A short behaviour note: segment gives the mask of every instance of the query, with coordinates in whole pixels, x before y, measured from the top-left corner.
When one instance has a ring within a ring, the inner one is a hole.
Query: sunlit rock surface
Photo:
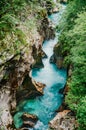
[[[54,118],[54,119],[49,122],[50,129],[51,128],[54,130],[73,130],[78,127],[78,125],[74,115],[73,114],[70,110],[65,110],[63,111],[58,113]]]

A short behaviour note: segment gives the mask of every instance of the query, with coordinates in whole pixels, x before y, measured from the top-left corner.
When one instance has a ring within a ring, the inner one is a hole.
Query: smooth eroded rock
[[[54,118],[54,119],[49,122],[49,127],[55,130],[73,130],[78,127],[77,121],[76,121],[75,117],[70,110],[63,110],[63,111],[58,113]]]
[[[32,53],[32,55],[34,59],[34,61],[32,65],[32,68],[43,68],[44,66],[42,60],[43,55],[44,55],[41,45],[37,48],[34,44],[32,47],[33,48]]]
[[[51,60],[52,63],[56,63],[56,64],[59,69],[63,67],[63,62],[62,49],[62,44],[58,43],[57,43],[54,48],[54,53],[50,60]]]
[[[37,82],[34,80],[32,81],[34,85],[38,92],[39,92],[43,94],[43,90],[45,86],[45,84],[38,82]]]
[[[36,97],[36,96],[40,96],[43,95],[43,90],[45,86],[46,85],[35,81],[31,79],[31,77],[27,74],[24,79],[23,83],[22,84],[17,90],[16,96],[17,100],[18,103],[23,100],[26,99],[24,100],[28,99],[32,99]]]
[[[22,116],[23,121],[23,125],[22,128],[25,128],[34,127],[34,126],[38,120],[38,117],[37,116],[32,114],[24,113]]]
[[[59,12],[59,8],[57,7],[55,7],[52,12],[55,13]]]

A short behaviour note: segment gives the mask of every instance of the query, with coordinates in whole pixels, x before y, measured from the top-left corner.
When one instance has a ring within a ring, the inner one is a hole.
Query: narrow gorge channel
[[[30,130],[47,130],[48,128],[48,124],[49,122],[55,115],[56,114],[55,111],[58,110],[58,109],[61,104],[63,100],[63,95],[59,93],[59,90],[63,88],[64,88],[66,81],[66,75],[67,77],[66,70],[64,69],[58,69],[58,67],[54,64],[50,63],[50,58],[53,54],[53,51],[54,47],[58,41],[59,33],[56,32],[56,35],[54,39],[44,41],[42,48],[45,53],[46,53],[47,57],[42,59],[44,66],[44,68],[33,68],[31,72],[32,74],[32,78],[41,83],[46,84],[46,87],[44,89],[44,95],[42,96],[36,97],[36,99],[27,100],[22,103],[18,106],[18,112],[15,114],[14,119],[15,124],[16,128],[18,128],[20,127],[22,123],[22,119],[20,118],[23,113],[26,112],[31,114],[35,114],[38,118],[38,120],[34,128],[27,128]],[[62,7],[58,13],[51,14],[49,17],[49,19],[53,22],[54,26],[58,25],[61,18],[61,16],[66,6],[64,5],[62,5]]]

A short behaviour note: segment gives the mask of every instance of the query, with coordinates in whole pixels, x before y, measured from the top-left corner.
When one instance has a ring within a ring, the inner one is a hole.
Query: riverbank
[[[21,86],[25,86],[24,82],[23,82],[26,76],[28,75],[29,81],[30,86],[33,86],[29,92],[26,87],[27,93],[33,91],[34,91],[34,93],[35,97],[39,90],[40,92],[38,93],[42,94],[42,87],[41,89],[42,84],[38,83],[33,84],[28,73],[30,72],[32,63],[34,63],[35,59],[32,53],[34,52],[34,47],[35,45],[36,51],[35,57],[39,56],[37,55],[40,51],[43,41],[45,38],[45,34],[47,39],[50,37],[53,37],[54,33],[51,34],[51,30],[53,32],[52,26],[50,26],[47,17],[47,9],[44,8],[43,9],[41,4],[43,4],[44,3],[39,3],[35,2],[35,3],[32,2],[28,3],[24,3],[20,2],[20,6],[22,6],[17,11],[13,9],[13,13],[14,17],[12,17],[9,13],[10,8],[12,3],[9,3],[9,6],[6,11],[7,11],[5,16],[2,15],[2,19],[0,19],[5,21],[5,22],[1,30],[3,33],[1,34],[0,47],[1,52],[0,53],[0,128],[7,130],[14,129],[16,128],[12,128],[13,120],[12,115],[15,111],[17,105],[20,100],[21,99],[27,98],[29,97],[29,93],[27,96],[25,93],[25,97],[21,98],[19,100],[19,94],[22,94],[19,92],[24,92],[25,87],[22,91],[21,88]],[[18,3],[13,3],[16,7],[17,8],[18,7]],[[47,31],[45,30],[44,26],[46,27],[47,25]],[[4,7],[5,9],[5,5],[3,5],[2,8]],[[5,29],[5,25],[6,23],[6,27]],[[4,32],[4,36],[2,35]],[[3,4],[4,3],[0,3],[1,4]],[[1,13],[4,14],[4,12]],[[38,23],[39,25],[39,26],[37,25]],[[11,30],[9,29],[12,28]],[[42,53],[41,56],[42,58]],[[16,16],[15,14],[16,12]],[[6,19],[7,17],[7,21]]]
[[[83,1],[83,4],[81,0],[80,1],[76,0],[72,0],[74,1],[68,1],[67,9],[64,15],[60,25],[57,30],[60,29],[58,30],[62,29],[61,36],[60,34],[59,41],[59,48],[57,44],[57,47],[56,45],[55,52],[57,52],[56,50],[61,49],[61,52],[55,54],[56,57],[58,58],[59,55],[63,57],[63,65],[67,68],[68,72],[68,76],[66,88],[65,88],[67,92],[65,96],[65,100],[62,107],[59,109],[62,111],[60,116],[63,115],[59,120],[58,113],[55,119],[55,123],[57,118],[57,123],[55,127],[58,125],[59,129],[66,129],[66,127],[64,127],[69,125],[67,124],[66,123],[66,117],[70,120],[70,118],[69,114],[67,114],[65,117],[64,109],[67,110],[71,110],[72,117],[74,117],[76,121],[74,121],[75,123],[71,129],[76,129],[85,130],[86,128],[86,121],[85,123],[86,117],[85,118],[86,112],[86,108],[85,110],[86,102],[86,89],[85,84],[84,84],[86,80],[85,75],[86,68],[85,59],[86,54],[85,53],[85,49],[84,49],[86,45],[85,38],[86,27],[85,26],[86,17],[85,19],[86,11],[85,13],[86,5],[86,1]],[[62,92],[63,92],[63,90],[59,91]],[[53,124],[50,125],[53,127]],[[54,120],[50,121],[53,122],[54,121]],[[67,104],[66,106],[64,105]],[[53,128],[56,129],[58,128]],[[64,116],[63,114],[64,112]]]

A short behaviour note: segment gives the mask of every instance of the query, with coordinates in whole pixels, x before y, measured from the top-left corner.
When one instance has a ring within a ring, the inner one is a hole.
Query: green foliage
[[[26,1],[24,0],[0,0],[0,7],[1,11],[0,12],[0,16],[3,16],[3,14],[10,13],[10,12],[13,13],[17,14],[20,10],[21,12],[23,8],[26,3]]]
[[[86,96],[82,98],[81,99],[79,105],[78,103],[77,115],[78,121],[80,125],[79,130],[83,130],[81,129],[86,130]]]
[[[13,26],[14,28],[18,22],[18,21],[15,17],[14,15],[10,14],[5,14],[5,16],[4,14],[0,20],[0,39],[2,39],[6,36],[7,32],[9,32],[13,30]]]
[[[29,48],[28,48],[31,43],[30,42],[32,36],[37,30],[37,23],[36,25],[38,18],[37,20],[39,13],[37,12],[41,12],[41,16],[42,18],[44,13],[46,15],[42,7],[40,7],[40,2],[37,0],[5,0],[1,0],[0,3],[0,36],[0,64],[2,64],[14,56],[14,55],[19,54],[20,54],[21,51],[25,51],[28,52],[29,50]]]
[[[69,0],[69,3],[66,11],[64,15],[63,14],[63,18],[59,27],[59,29],[63,29],[60,36],[59,41],[62,44],[63,48],[62,53],[64,57],[64,61],[67,65],[71,64],[73,65],[72,72],[73,70],[72,75],[69,83],[70,89],[66,97],[66,101],[70,108],[76,112],[77,119],[79,123],[79,129],[81,130],[85,130],[86,128],[86,95],[86,75],[85,77],[86,69],[86,10],[85,12],[86,6],[86,1],[84,0]]]
[[[63,45],[63,49],[64,47],[63,51],[63,55],[69,56],[66,61],[69,63],[70,61],[70,51],[71,47],[75,44],[75,40],[80,36],[78,34],[78,37],[71,38],[74,36],[70,35],[72,36],[67,35],[72,32],[68,32],[72,30],[76,23],[75,23],[77,18],[79,17],[79,13],[83,11],[84,13],[86,8],[85,4],[86,6],[86,1],[78,0],[80,1],[76,0],[72,0],[68,5],[66,10],[63,16],[59,26],[59,29],[62,30],[61,34],[59,38],[60,41]],[[80,24],[81,27],[82,25],[84,26],[83,28],[86,26],[84,25],[83,24],[83,22],[81,26]],[[72,44],[69,42],[73,40]],[[78,28],[77,26],[76,28]],[[84,18],[84,15],[83,16]],[[78,27],[78,24],[77,25]]]

